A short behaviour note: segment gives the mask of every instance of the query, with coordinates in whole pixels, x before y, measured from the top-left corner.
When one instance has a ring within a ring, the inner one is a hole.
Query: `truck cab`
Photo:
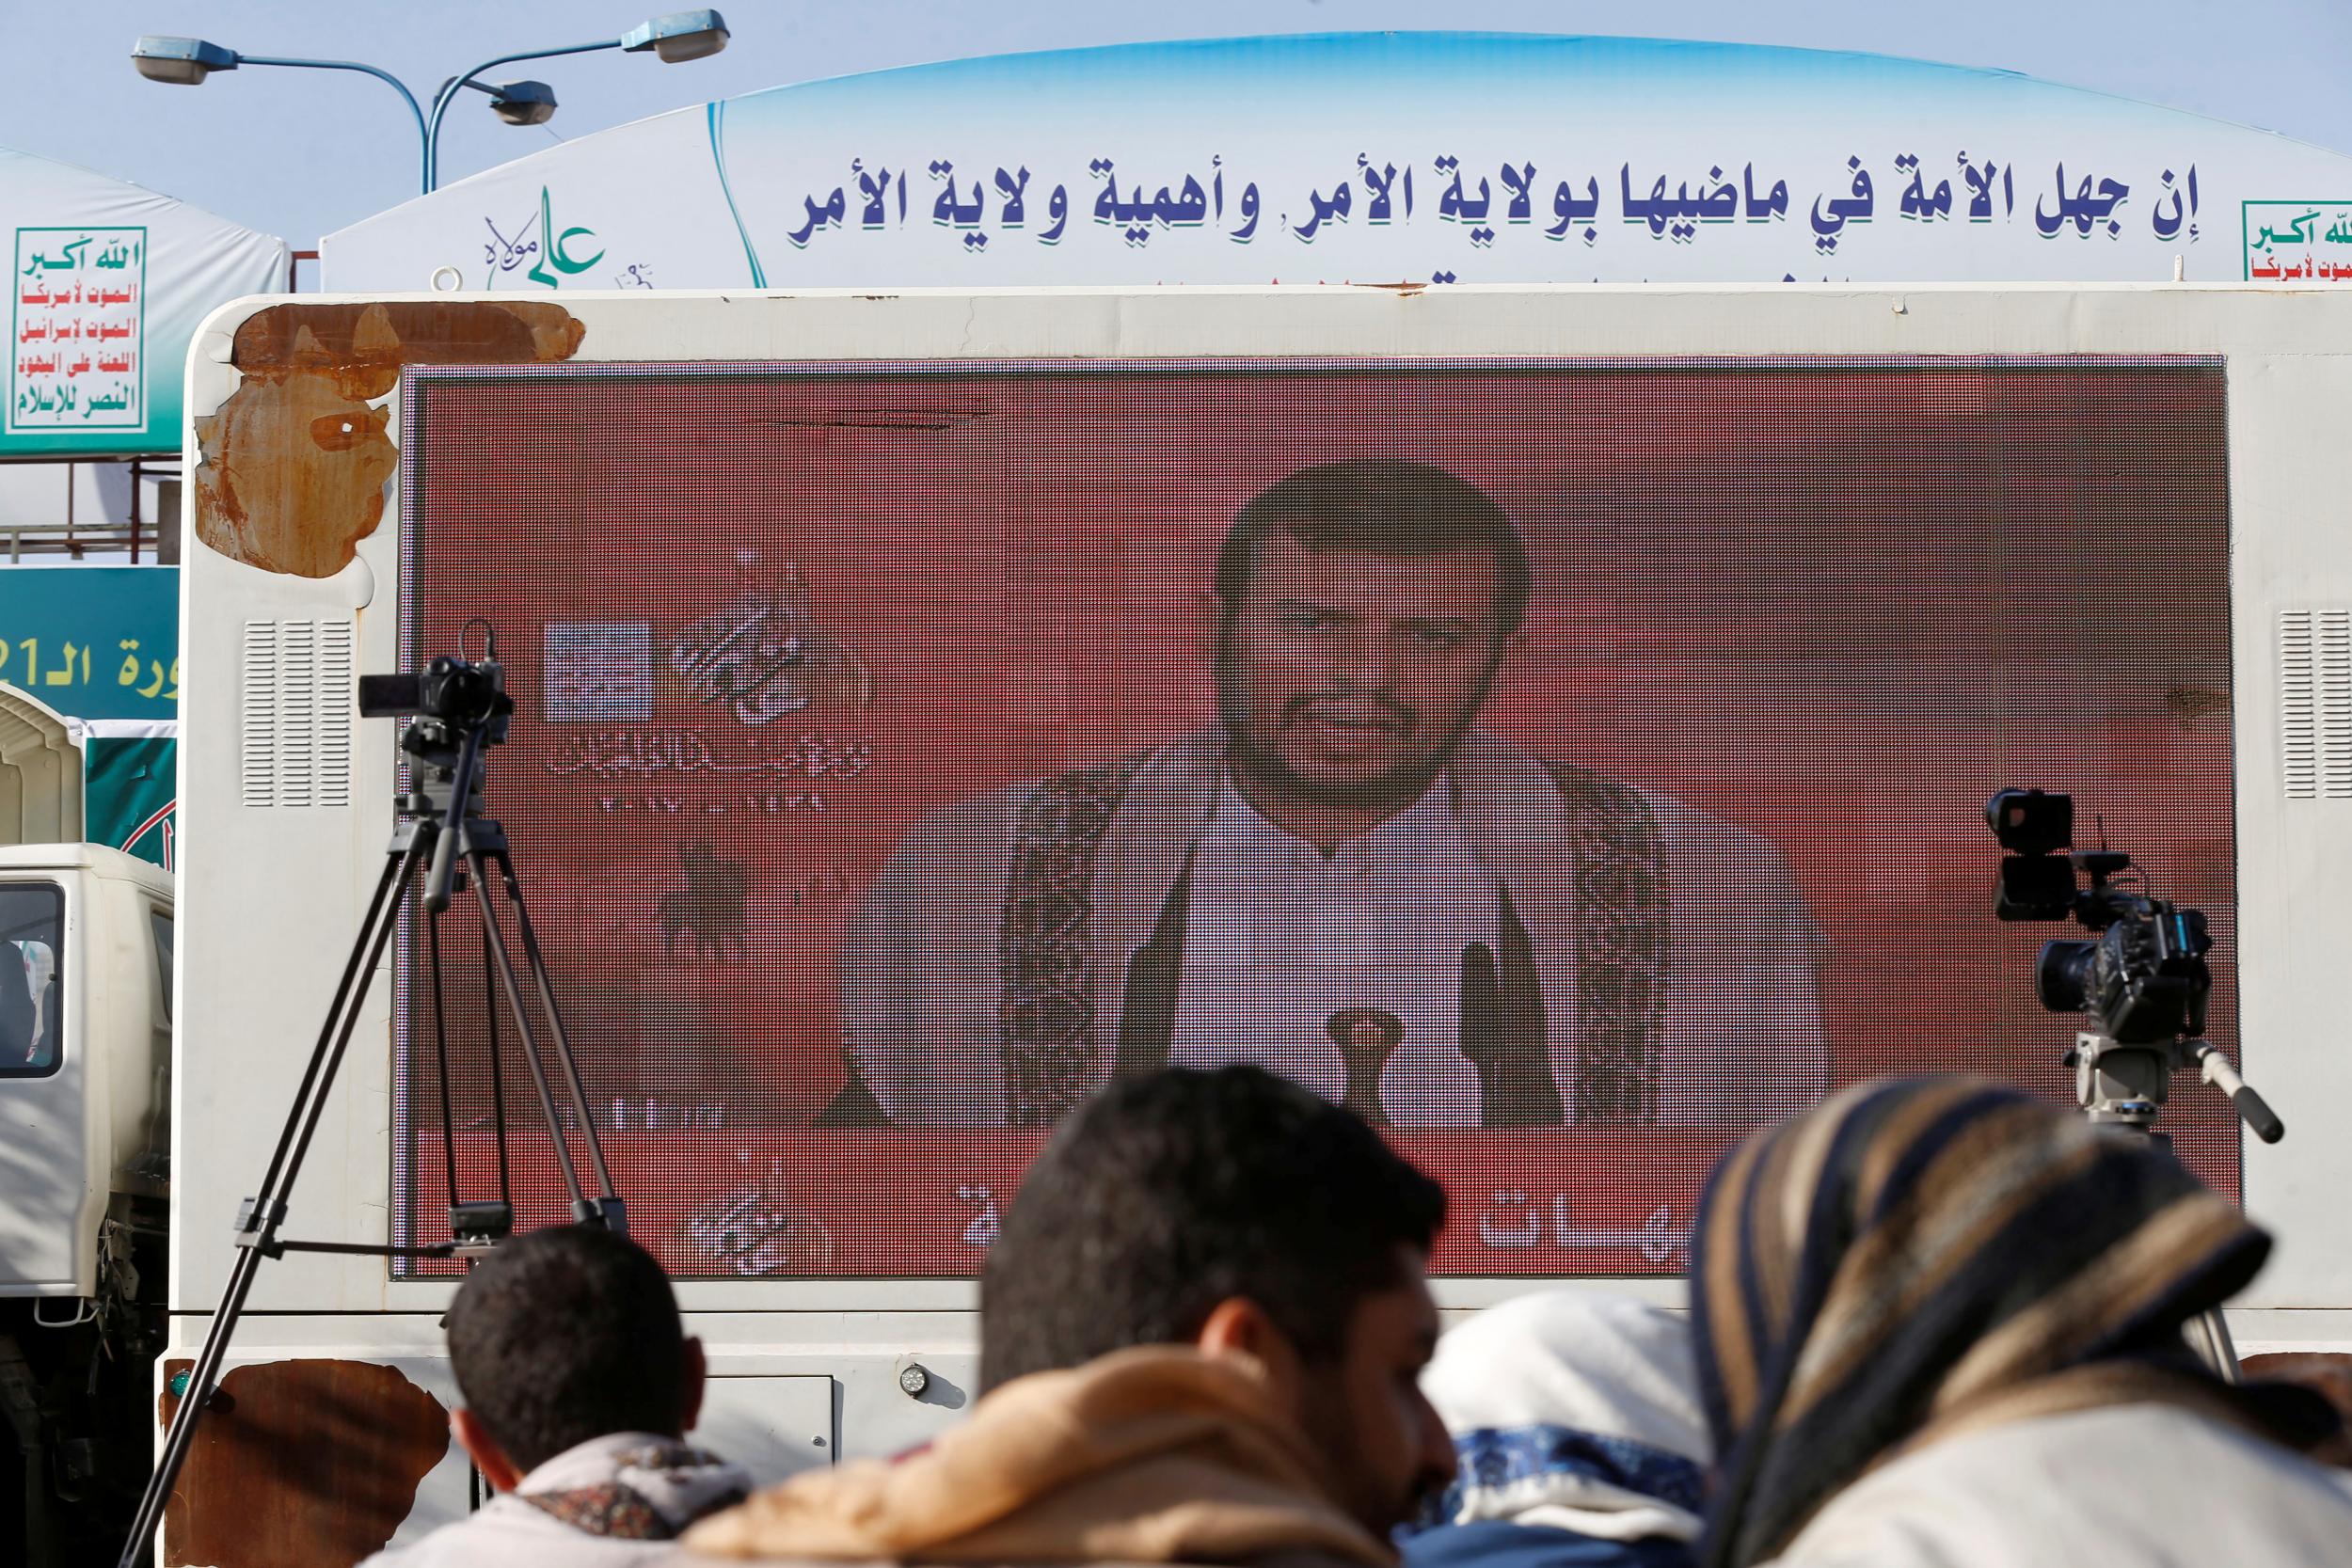
[[[69,721],[16,689],[0,686],[0,1187],[9,1197],[0,1208],[0,1412],[24,1483],[0,1482],[0,1497],[22,1500],[21,1536],[27,1564],[71,1561],[94,1528],[124,1507],[117,1493],[143,1470],[148,1440],[145,1397],[161,1332],[168,1179],[173,885],[169,874],[127,853],[82,841],[82,753]]]

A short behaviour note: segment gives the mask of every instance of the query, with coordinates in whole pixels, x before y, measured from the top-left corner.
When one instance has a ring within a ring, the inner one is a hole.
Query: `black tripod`
[[[446,657],[433,660],[421,676],[363,677],[359,697],[362,714],[419,712],[401,738],[417,787],[401,795],[385,863],[257,1195],[241,1204],[235,1226],[235,1259],[119,1560],[120,1568],[141,1568],[217,1379],[230,1339],[264,1258],[305,1252],[438,1259],[477,1256],[511,1231],[513,1215],[496,1027],[497,997],[487,996],[500,1185],[498,1200],[458,1202],[437,920],[462,881],[469,884],[481,911],[487,969],[495,973],[512,1017],[576,1221],[627,1232],[625,1204],[617,1197],[501,824],[479,814],[485,749],[502,741],[514,705],[504,692],[493,633],[479,665]],[[373,975],[382,961],[420,864],[428,868],[422,901],[433,994],[452,1235],[450,1243],[414,1246],[288,1240],[279,1235],[289,1199],[358,1018]],[[595,1169],[598,1196],[585,1196],[489,887],[493,868],[511,907],[569,1102]]]
[[[2228,1094],[2242,1122],[2265,1143],[2276,1143],[2285,1134],[2282,1122],[2219,1050],[2201,1037],[2122,1043],[2098,1031],[2078,1032],[2063,1061],[2076,1070],[2076,1098],[2089,1120],[2102,1129],[2127,1136],[2143,1136],[2169,1147],[2169,1137],[2153,1127],[2168,1099],[2170,1079],[2175,1072],[2195,1070],[2204,1083]],[[2190,1321],[2199,1340],[2193,1348],[2225,1382],[2241,1381],[2237,1354],[2220,1308],[2216,1307]]]

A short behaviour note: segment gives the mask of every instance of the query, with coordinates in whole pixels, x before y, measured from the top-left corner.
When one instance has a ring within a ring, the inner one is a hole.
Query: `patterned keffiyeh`
[[[1720,1459],[1702,1561],[1740,1566],[1773,1557],[1826,1499],[1881,1462],[1963,1431],[2090,1407],[2152,1402],[2185,1405],[2242,1426],[2262,1427],[2261,1398],[2215,1380],[2186,1354],[2179,1325],[2248,1284],[2268,1254],[2269,1239],[2160,1148],[1979,1078],[1930,1077],[1866,1083],[1742,1145],[1717,1168],[1697,1218],[1691,1275],[1701,1392]],[[2299,1414],[2290,1394],[2275,1410]]]
[[[660,1541],[675,1539],[698,1519],[744,1500],[750,1490],[748,1476],[740,1468],[677,1441],[626,1433],[622,1442],[608,1437],[572,1449],[532,1471],[514,1496],[567,1526],[592,1535],[624,1540]]]

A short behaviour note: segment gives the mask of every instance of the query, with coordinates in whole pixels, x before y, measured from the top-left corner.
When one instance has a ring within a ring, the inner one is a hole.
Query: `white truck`
[[[262,298],[228,306],[197,334],[188,386],[183,898],[166,1404],[230,1273],[232,1237],[383,866],[398,790],[394,724],[357,715],[355,679],[481,646],[477,616],[496,624],[517,713],[489,766],[487,804],[508,825],[634,1234],[662,1256],[714,1373],[705,1439],[770,1476],[932,1433],[972,1395],[978,1262],[1052,1116],[1110,1071],[1127,965],[1156,935],[1181,838],[1118,814],[1217,731],[1204,588],[1238,506],[1281,477],[1330,460],[1412,459],[1483,485],[1525,536],[1534,589],[1479,725],[1607,806],[1599,826],[1515,851],[1595,858],[1578,915],[1520,898],[1559,1091],[1547,1125],[1489,1127],[1439,1045],[1367,1087],[1454,1200],[1434,1273],[1450,1314],[1568,1278],[1677,1304],[1694,1196],[1740,1130],[1840,1083],[1899,1069],[1990,1071],[2066,1100],[2072,1022],[2033,1003],[2034,930],[1994,925],[1984,799],[2005,785],[2067,790],[2216,934],[2212,1032],[2289,1123],[2283,1144],[2242,1140],[2226,1102],[2183,1085],[2166,1118],[2185,1159],[2280,1238],[2273,1262],[2229,1315],[2241,1352],[2352,1350],[2351,1145],[2328,1120],[2352,1096],[2342,1030],[2352,832],[2352,533],[2339,526],[2352,304],[2323,287],[1786,287],[1041,290]],[[446,1432],[451,1263],[340,1252],[266,1265],[165,1526],[172,1562],[348,1561],[463,1513],[482,1493]],[[498,1181],[479,979],[453,983],[453,1098],[442,1100],[416,927],[394,942],[294,1194],[286,1235],[362,1248],[445,1242],[447,1199],[488,1196]],[[87,1085],[39,1169],[91,1172],[52,1212],[94,1221],[147,1135],[144,1064]],[[1772,971],[1787,1040],[1696,1039],[1680,1022],[1749,985],[1739,954],[1803,952],[1812,976]],[[515,1198],[524,1227],[566,1217],[506,1035]],[[78,851],[8,871],[58,888],[69,920],[111,892],[167,896],[152,873]],[[95,1227],[29,1240],[41,1291],[103,1300]],[[63,974],[69,1063],[101,962],[154,963],[128,912]],[[1335,1046],[1306,1031],[1295,1071],[1337,1083]]]
[[[0,1425],[22,1469],[22,1485],[0,1481],[16,1526],[0,1531],[0,1556],[21,1540],[23,1562],[43,1568],[89,1560],[108,1550],[143,1477],[151,1438],[153,1357],[164,1342],[165,1241],[169,1194],[170,1004],[174,896],[171,878],[152,863],[82,839],[83,757],[68,721],[15,687],[0,686]]]

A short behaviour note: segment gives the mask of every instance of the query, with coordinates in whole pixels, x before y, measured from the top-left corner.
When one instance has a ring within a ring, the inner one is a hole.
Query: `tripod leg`
[[[619,1201],[593,1117],[588,1106],[577,1059],[564,1030],[552,985],[510,857],[502,853],[497,857],[507,898],[514,909],[526,959],[549,1026],[555,1054],[565,1080],[600,1186],[600,1198],[609,1205]]]
[[[403,854],[389,855],[326,1014],[297,1087],[294,1105],[264,1174],[257,1201],[265,1201],[274,1195],[302,1117],[302,1109],[311,1097],[323,1069],[332,1073],[327,1059],[335,1031],[347,1013],[356,1013],[358,998],[365,994],[369,976],[381,958],[382,944],[376,934],[389,903],[396,909],[395,890],[405,885],[411,867],[420,857],[424,840],[431,836],[429,829],[421,829]],[[392,924],[384,923],[381,934],[388,936]]]
[[[492,994],[494,969],[493,949],[486,930],[482,942],[482,970],[484,991],[484,1008],[498,1166],[499,1200],[506,1205],[511,1218],[513,1203],[508,1122],[504,1097],[503,1071],[496,997]]]
[[[466,855],[470,879],[493,952],[499,980],[514,1018],[518,1040],[527,1063],[574,1213],[580,1220],[591,1219],[597,1211],[585,1200],[571,1157],[544,1063],[537,1049],[509,953],[487,892],[485,858],[481,850],[469,845]]]
[[[2191,1347],[2224,1382],[2234,1384],[2242,1382],[2242,1369],[2221,1308],[2214,1307],[2198,1315],[2189,1324]]]
[[[119,1568],[142,1568],[193,1442],[194,1429],[214,1386],[235,1322],[248,1295],[262,1258],[260,1246],[241,1246],[223,1294],[190,1371],[151,1480],[144,1492],[119,1561]]]
[[[275,1231],[352,1034],[373,974],[382,960],[398,918],[398,895],[434,835],[421,828],[399,853],[389,856],[324,1024],[317,1038],[258,1196],[241,1220],[238,1254],[196,1361],[153,1473],[144,1492],[119,1561],[121,1568],[141,1568],[191,1447],[196,1424],[212,1392],[230,1338]]]
[[[433,1004],[435,1049],[442,1120],[445,1166],[445,1192],[450,1209],[457,1207],[457,1168],[453,1132],[453,1105],[446,1033],[446,1010],[437,917],[427,915],[424,919],[431,999]]]
[[[359,945],[366,950],[366,962],[339,1022],[331,1023],[331,1049],[325,1030],[305,1080],[316,1077],[317,1088],[306,1106],[298,1104],[295,1119],[298,1123],[278,1191],[265,1191],[256,1207],[264,1217],[257,1221],[264,1235],[275,1227],[284,1197],[315,1133],[328,1093],[353,1034],[368,987],[368,979],[381,964],[398,922],[399,897],[380,898],[371,911],[379,917],[373,932],[364,931]],[[432,834],[421,832],[412,838],[407,850],[388,869],[386,882],[378,888],[405,889],[412,868],[427,850]],[[326,1051],[323,1064],[315,1058],[321,1050]]]

